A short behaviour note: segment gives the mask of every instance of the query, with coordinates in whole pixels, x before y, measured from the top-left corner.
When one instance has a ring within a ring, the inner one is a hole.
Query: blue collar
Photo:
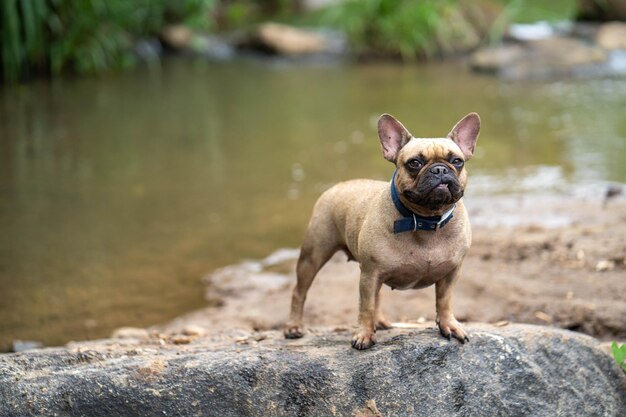
[[[396,209],[405,217],[394,222],[394,234],[410,231],[424,230],[431,231],[435,231],[445,226],[453,217],[453,213],[456,207],[455,203],[450,210],[440,216],[426,217],[419,216],[406,207],[401,201],[395,185],[395,179],[397,171],[395,171],[391,181],[391,196]]]

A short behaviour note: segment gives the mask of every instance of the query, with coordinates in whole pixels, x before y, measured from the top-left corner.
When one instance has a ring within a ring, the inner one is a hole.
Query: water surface
[[[359,177],[388,179],[394,168],[382,158],[374,127],[377,116],[384,111],[394,114],[417,136],[442,136],[468,111],[478,111],[484,120],[476,156],[470,163],[470,194],[596,190],[607,181],[626,181],[626,84],[621,80],[602,80],[512,84],[472,74],[456,64],[439,64],[420,67],[388,65],[300,65],[254,61],[223,63],[171,60],[161,66],[97,78],[44,81],[0,91],[0,346],[14,339],[36,339],[48,344],[106,336],[114,327],[153,325],[205,304],[200,277],[208,271],[243,258],[261,258],[279,247],[298,246],[315,198],[336,181]]]

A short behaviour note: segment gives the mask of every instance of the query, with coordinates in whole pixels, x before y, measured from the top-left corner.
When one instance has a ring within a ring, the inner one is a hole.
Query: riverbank
[[[600,199],[562,196],[528,197],[501,196],[476,198],[466,201],[474,227],[473,244],[464,264],[464,272],[455,291],[454,305],[457,318],[462,321],[492,323],[503,327],[511,322],[554,326],[587,334],[605,341],[626,339],[626,300],[622,297],[626,292],[626,201],[621,195],[604,202]],[[190,313],[151,330],[166,334],[184,334],[188,332],[216,333],[237,328],[247,330],[276,330],[281,328],[287,316],[291,290],[295,282],[295,266],[298,250],[282,249],[260,261],[246,261],[220,269],[204,277],[207,299],[212,306]],[[321,270],[310,291],[305,309],[306,326],[328,326],[348,330],[356,323],[357,314],[359,269],[357,264],[338,254]],[[383,287],[383,311],[392,322],[423,324],[435,320],[433,287],[417,291],[393,291]]]

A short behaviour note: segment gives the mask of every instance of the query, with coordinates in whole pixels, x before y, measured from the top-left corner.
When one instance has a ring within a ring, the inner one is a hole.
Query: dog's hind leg
[[[290,315],[289,320],[286,324],[284,330],[285,337],[290,339],[303,337],[303,311],[304,305],[308,291],[317,273],[323,266],[341,246],[338,242],[334,241],[336,237],[335,231],[327,227],[331,230],[319,230],[324,229],[324,225],[317,224],[311,222],[304,241],[298,261],[296,270],[297,276],[297,283],[293,291]]]

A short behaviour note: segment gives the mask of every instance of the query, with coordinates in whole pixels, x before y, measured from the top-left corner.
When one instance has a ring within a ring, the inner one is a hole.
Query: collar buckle
[[[436,224],[435,231],[441,228],[443,223],[443,225],[445,225],[453,213],[456,208],[456,202],[448,211],[443,214],[442,214],[440,219]]]

